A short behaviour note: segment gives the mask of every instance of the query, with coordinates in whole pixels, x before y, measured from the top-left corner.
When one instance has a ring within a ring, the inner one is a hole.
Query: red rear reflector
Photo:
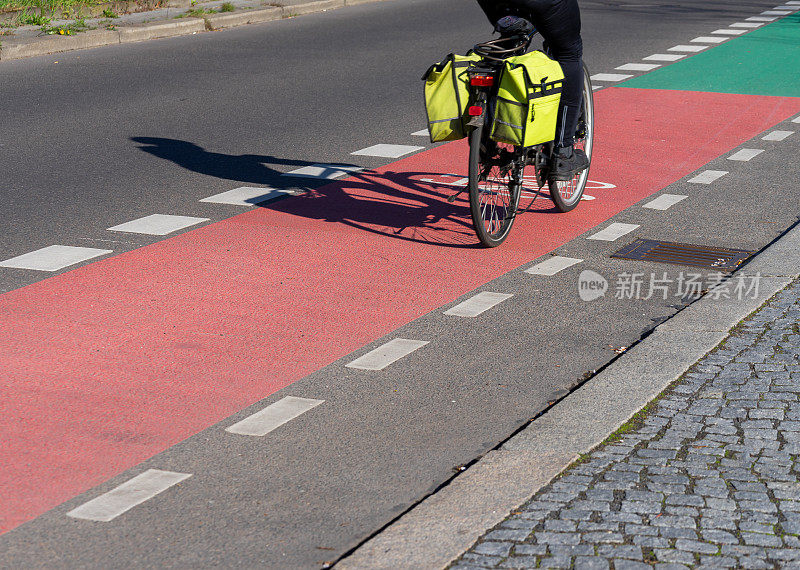
[[[482,115],[484,109],[480,106],[470,106],[468,110],[468,114],[471,116],[478,116]]]
[[[494,77],[490,75],[486,76],[479,75],[481,76],[472,76],[470,79],[470,85],[475,86],[485,87],[492,86],[494,82]]]

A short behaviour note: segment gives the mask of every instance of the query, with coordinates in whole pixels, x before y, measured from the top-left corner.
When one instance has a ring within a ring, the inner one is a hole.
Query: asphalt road
[[[515,295],[494,310],[491,320],[454,320],[435,310],[392,332],[392,337],[437,341],[376,375],[343,366],[353,357],[338,360],[258,403],[0,537],[1,564],[11,567],[229,567],[312,568],[337,559],[453,476],[455,469],[488,451],[578,383],[586,372],[600,368],[658,323],[682,307],[673,300],[583,302],[574,294],[577,272],[566,272],[545,280],[512,270],[480,288]],[[423,128],[419,75],[447,52],[465,49],[491,31],[476,7],[461,0],[394,0],[217,33],[0,63],[1,186],[0,255],[3,259],[55,243],[112,248],[116,255],[165,238],[109,234],[105,228],[155,212],[205,217],[215,222],[239,213],[240,209],[200,203],[198,199],[240,186],[268,186],[304,190],[320,184],[289,182],[280,173],[313,163],[353,163],[374,168],[391,161],[350,156],[351,152],[377,143],[424,144],[410,133]],[[792,139],[734,172],[723,156],[707,168],[732,171],[724,186],[697,187],[680,180],[664,191],[693,197],[665,214],[632,206],[610,221],[642,224],[651,238],[759,250],[796,221],[795,172],[784,167],[798,151],[798,140]],[[732,7],[729,2],[641,2],[582,2],[587,65],[603,73],[773,7],[775,2],[758,1]],[[149,467],[193,474],[184,484],[106,524],[65,517],[65,513]],[[222,429],[288,394],[326,401],[266,438],[233,439]],[[585,265],[609,277],[625,270],[654,271],[653,265],[609,259],[611,244],[577,238],[556,249],[557,254],[585,260]],[[9,291],[51,276],[23,270],[0,270],[0,290]],[[382,337],[354,356],[389,340]]]

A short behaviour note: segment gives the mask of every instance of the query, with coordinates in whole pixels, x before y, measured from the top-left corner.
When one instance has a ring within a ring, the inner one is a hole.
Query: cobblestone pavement
[[[800,381],[800,283],[796,281],[734,330],[729,338],[697,364],[622,432],[572,467],[477,542],[450,569],[485,568],[556,568],[632,570],[642,568],[800,568]]]

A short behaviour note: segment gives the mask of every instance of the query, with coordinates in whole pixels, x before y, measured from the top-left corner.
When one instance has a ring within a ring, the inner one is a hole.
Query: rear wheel
[[[574,147],[583,150],[591,162],[594,130],[594,118],[593,93],[588,69],[584,66],[583,104],[576,131]],[[575,208],[581,200],[588,179],[589,167],[568,181],[557,181],[551,178],[548,182],[550,195],[557,209],[561,212],[568,212]]]
[[[485,129],[483,125],[472,130],[469,139],[470,148],[469,157],[469,198],[472,221],[477,235],[481,243],[489,248],[499,246],[507,237],[513,224],[520,198],[523,166],[520,161],[515,160],[516,150],[513,146],[496,143],[484,136]]]

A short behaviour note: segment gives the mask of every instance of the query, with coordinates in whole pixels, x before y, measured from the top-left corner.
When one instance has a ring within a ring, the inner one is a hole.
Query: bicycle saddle
[[[499,32],[503,37],[526,36],[532,33],[535,29],[534,25],[529,21],[523,18],[509,15],[498,20],[495,26],[495,31]]]

